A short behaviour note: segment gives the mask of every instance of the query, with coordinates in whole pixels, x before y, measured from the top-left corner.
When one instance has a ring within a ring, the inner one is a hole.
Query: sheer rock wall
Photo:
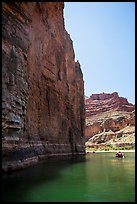
[[[75,58],[72,41],[64,26],[63,12],[64,2],[14,2],[12,3],[3,3],[2,6],[2,167],[4,171],[17,169],[34,164],[50,156],[57,155],[64,155],[85,154],[84,137],[84,85],[83,76],[79,62],[74,61]]]

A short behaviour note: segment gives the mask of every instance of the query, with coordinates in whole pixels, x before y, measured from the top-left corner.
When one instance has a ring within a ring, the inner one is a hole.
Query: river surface
[[[125,158],[116,158],[114,153],[106,152],[102,153],[88,153],[86,156],[76,157],[72,159],[64,160],[58,160],[40,164],[32,167],[27,168],[23,170],[12,173],[6,175],[2,175],[2,201],[6,201],[15,202],[19,201],[29,202],[34,201],[57,202],[64,202],[68,201],[81,202],[135,202],[135,153],[125,153]]]

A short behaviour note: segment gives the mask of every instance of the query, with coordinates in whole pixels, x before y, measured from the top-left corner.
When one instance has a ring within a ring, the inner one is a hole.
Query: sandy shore
[[[103,151],[99,150],[101,151],[97,150],[95,151],[93,152],[119,152],[119,151],[122,152],[135,152],[135,150],[108,150],[110,151],[101,150]],[[85,153],[94,153],[92,152],[94,151],[88,151]]]

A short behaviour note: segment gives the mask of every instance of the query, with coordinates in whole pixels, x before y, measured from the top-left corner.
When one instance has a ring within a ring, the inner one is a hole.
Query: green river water
[[[69,201],[73,202],[135,202],[135,153],[125,153],[125,158],[116,158],[114,153],[108,152],[103,153],[88,153],[86,156],[76,157],[72,159],[51,161],[27,168],[23,170],[8,174],[2,175],[2,201],[17,202],[23,201],[26,202],[34,201],[55,202],[65,202]]]

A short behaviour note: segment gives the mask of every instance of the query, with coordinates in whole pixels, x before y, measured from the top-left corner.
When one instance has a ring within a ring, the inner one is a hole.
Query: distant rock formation
[[[107,93],[93,94],[88,98],[85,98],[86,120],[85,136],[86,140],[86,146],[94,147],[99,148],[97,147],[114,146],[112,147],[119,146],[130,146],[135,145],[135,105],[132,104],[128,102],[126,98],[122,97],[119,97],[118,93],[116,92],[115,92],[111,94]]]
[[[85,99],[86,116],[88,116],[95,115],[99,113],[104,112],[111,110],[120,111],[125,111],[130,112],[134,110],[134,105],[128,102],[126,98],[122,97],[119,97],[117,92],[115,92],[111,94],[107,93],[93,94],[88,98]]]
[[[64,155],[85,154],[84,135],[84,85],[83,76],[79,62],[74,62],[74,53],[72,40],[64,27],[63,10],[64,6],[64,2],[3,2],[2,5],[2,133],[2,167],[4,171],[12,170],[22,168],[38,162],[50,156],[59,155]]]

